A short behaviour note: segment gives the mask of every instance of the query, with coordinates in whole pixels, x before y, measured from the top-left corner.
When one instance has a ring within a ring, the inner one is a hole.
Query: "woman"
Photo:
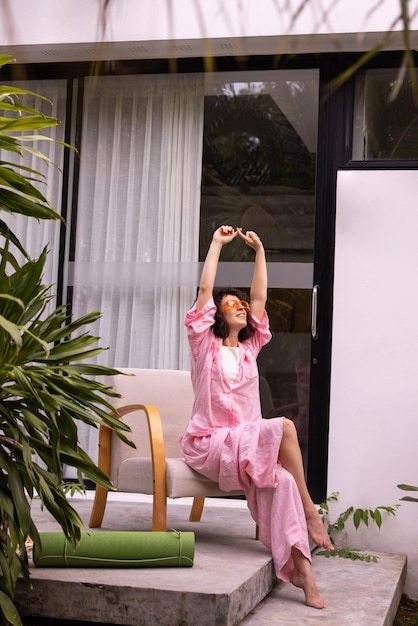
[[[308,534],[316,545],[326,549],[334,549],[306,487],[301,454],[293,421],[283,417],[262,420],[260,404],[258,373],[256,359],[261,348],[271,339],[265,307],[267,296],[267,273],[264,247],[256,233],[224,225],[215,230],[202,271],[197,300],[186,316],[185,324],[187,328],[191,355],[191,374],[195,397],[192,416],[181,443],[186,462],[197,471],[215,481],[226,491],[244,489],[249,509],[260,530],[260,539],[272,552],[276,573],[279,578],[303,589],[307,605],[317,608],[325,608],[326,604],[318,592],[312,570]],[[213,290],[222,247],[238,237],[255,251],[255,262],[249,304],[242,300],[241,294],[236,289]]]

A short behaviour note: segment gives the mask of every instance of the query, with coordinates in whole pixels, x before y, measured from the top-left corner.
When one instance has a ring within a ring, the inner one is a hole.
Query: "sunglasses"
[[[251,308],[248,302],[244,300],[232,300],[232,299],[224,302],[220,307],[220,311],[232,310],[236,310],[241,307],[243,307],[245,311],[247,311]]]

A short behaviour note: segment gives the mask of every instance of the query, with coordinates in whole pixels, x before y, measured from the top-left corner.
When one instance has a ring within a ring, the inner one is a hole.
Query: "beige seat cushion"
[[[242,494],[242,491],[234,491],[227,494],[219,489],[218,484],[206,478],[197,472],[190,468],[182,458],[168,458],[167,463],[167,496],[171,498],[175,498],[201,496],[213,496],[236,495]],[[115,485],[119,491],[149,494],[153,494],[152,468],[150,460],[145,458],[132,457],[125,460],[120,464],[116,483]]]

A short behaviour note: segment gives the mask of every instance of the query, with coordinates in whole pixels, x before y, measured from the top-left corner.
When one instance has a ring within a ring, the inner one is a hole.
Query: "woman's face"
[[[222,313],[231,330],[236,329],[240,330],[246,327],[247,323],[247,313],[249,306],[247,302],[239,300],[238,296],[226,294],[221,301],[220,310]]]

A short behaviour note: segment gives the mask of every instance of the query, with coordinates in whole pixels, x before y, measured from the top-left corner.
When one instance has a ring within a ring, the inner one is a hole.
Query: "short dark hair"
[[[233,287],[224,287],[222,288],[215,288],[213,291],[213,298],[216,306],[215,321],[211,328],[214,334],[222,339],[224,339],[229,336],[230,330],[229,326],[220,308],[223,297],[227,295],[232,295],[237,297],[241,300],[247,300],[248,298],[247,294]],[[246,327],[240,330],[238,337],[239,341],[244,341],[252,337],[255,333],[255,328],[252,323],[250,315],[247,315],[247,323]]]

